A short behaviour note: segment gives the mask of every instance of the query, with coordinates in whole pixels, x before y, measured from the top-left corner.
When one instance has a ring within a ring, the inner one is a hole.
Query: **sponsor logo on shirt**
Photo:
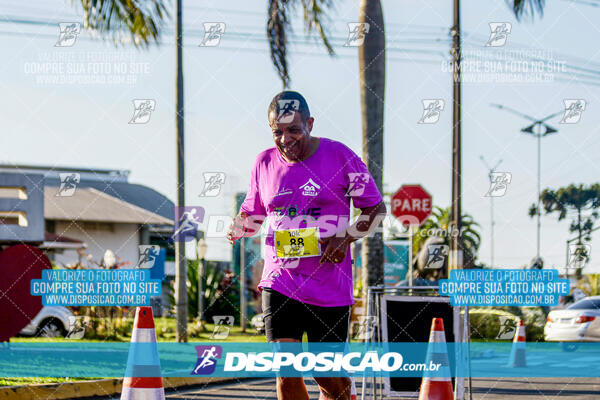
[[[282,196],[280,195],[285,195],[293,193],[294,192],[290,189],[282,189],[276,194],[272,197]]]
[[[320,188],[321,187],[317,184],[311,179],[309,179],[308,182],[301,186],[300,187],[299,189],[302,189],[302,194],[305,196],[309,196],[314,197],[318,195]]]

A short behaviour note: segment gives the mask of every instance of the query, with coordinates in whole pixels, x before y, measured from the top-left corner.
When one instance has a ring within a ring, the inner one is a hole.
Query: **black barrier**
[[[429,342],[432,318],[443,318],[446,342],[454,342],[458,337],[458,327],[459,315],[458,310],[451,306],[448,297],[428,296],[410,296],[382,295],[381,300],[382,342]],[[384,379],[385,394],[407,396],[418,392],[421,384],[421,378],[409,378],[389,377]],[[455,364],[455,354],[449,354],[450,368],[453,369]],[[455,380],[453,377],[453,387],[457,386]],[[423,363],[427,354],[423,354]]]

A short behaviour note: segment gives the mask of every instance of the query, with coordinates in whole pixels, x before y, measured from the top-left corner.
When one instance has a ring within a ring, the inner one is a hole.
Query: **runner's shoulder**
[[[259,153],[256,158],[255,161],[255,166],[257,166],[263,164],[267,164],[271,162],[276,156],[276,152],[278,151],[275,147],[271,147],[271,148],[266,149]]]
[[[343,143],[332,139],[320,137],[321,145],[324,146],[324,149],[332,154],[338,155],[345,159],[356,157],[359,157],[353,150]]]

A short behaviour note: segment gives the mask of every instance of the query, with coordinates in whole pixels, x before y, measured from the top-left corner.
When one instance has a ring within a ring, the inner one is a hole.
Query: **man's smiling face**
[[[310,133],[312,130],[314,119],[310,117],[304,121],[300,112],[292,111],[293,117],[290,121],[291,114],[286,114],[278,117],[274,111],[269,114],[269,125],[272,129],[275,146],[286,159],[292,161],[300,161],[308,154],[310,147]]]

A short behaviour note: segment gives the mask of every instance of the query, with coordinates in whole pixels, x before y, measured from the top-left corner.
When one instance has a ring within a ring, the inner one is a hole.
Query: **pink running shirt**
[[[267,216],[268,231],[265,241],[265,262],[259,288],[268,287],[296,300],[312,305],[333,307],[353,304],[351,255],[349,247],[344,260],[338,264],[327,262],[319,264],[320,256],[293,258],[278,258],[275,242],[275,230],[281,230],[317,227],[321,237],[330,236],[348,227],[350,218],[350,200],[357,209],[374,206],[382,202],[382,197],[365,165],[357,155],[342,143],[326,138],[320,138],[320,145],[313,155],[299,163],[288,163],[275,147],[266,150],[259,154],[253,166],[249,188],[240,210],[254,216]],[[321,255],[326,246],[319,244]]]

